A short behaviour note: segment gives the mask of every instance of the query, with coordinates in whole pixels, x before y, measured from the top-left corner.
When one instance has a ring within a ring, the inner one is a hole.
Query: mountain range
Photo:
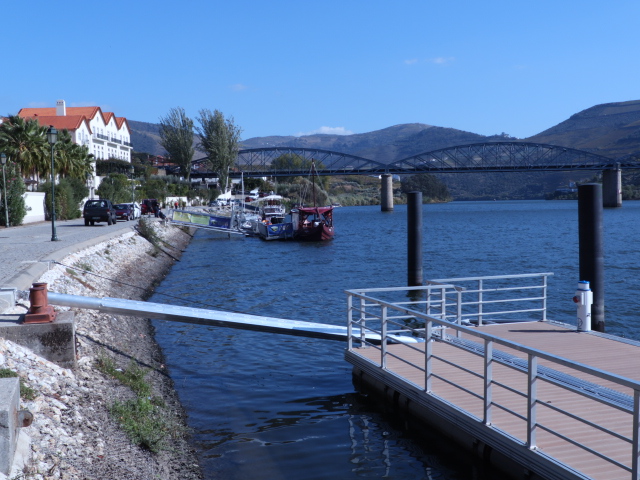
[[[282,146],[323,149],[347,153],[386,163],[427,151],[458,145],[490,141],[518,140],[564,146],[588,151],[613,158],[629,155],[640,154],[640,100],[597,105],[575,114],[561,123],[531,137],[519,139],[506,135],[486,136],[461,130],[416,123],[402,124],[362,134],[342,135],[318,134],[302,136],[273,136],[249,138],[242,141],[242,148],[258,148]],[[165,153],[160,144],[159,125],[129,120],[134,151],[158,155]]]
[[[242,141],[241,148],[261,148],[283,146],[320,149],[342,152],[367,158],[384,163],[388,163],[417,154],[451,146],[494,141],[522,141],[558,145],[597,153],[614,159],[627,156],[640,157],[640,100],[595,105],[575,114],[566,120],[531,137],[519,139],[507,135],[487,136],[461,130],[417,123],[402,124],[362,134],[342,135],[318,134],[302,136],[273,136],[249,138]],[[516,174],[483,174],[482,179],[476,174],[449,174],[440,176],[449,187],[455,199],[505,198],[541,198],[545,192],[552,191],[561,183],[585,180],[575,175],[592,175],[585,172],[566,172],[562,173]],[[160,155],[165,153],[160,144],[159,125],[129,120],[134,151]],[[201,152],[196,152],[195,159],[204,156]]]

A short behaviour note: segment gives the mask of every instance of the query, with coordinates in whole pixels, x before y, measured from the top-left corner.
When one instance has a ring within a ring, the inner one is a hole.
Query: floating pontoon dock
[[[578,332],[575,327],[546,320],[546,273],[537,275],[441,280],[421,288],[348,290],[349,327],[380,333],[382,340],[379,346],[353,336],[344,358],[354,366],[354,380],[361,388],[379,393],[397,413],[421,420],[518,478],[571,479],[638,479],[640,379],[640,343],[596,332]],[[425,337],[426,342],[417,344],[387,344],[384,336],[391,331]],[[486,323],[501,318],[535,321],[512,323]],[[536,285],[523,285],[522,280],[536,278],[543,280]],[[517,291],[531,293],[517,299],[512,295]],[[508,287],[507,283],[516,280],[520,286]],[[478,327],[465,326],[469,320]]]

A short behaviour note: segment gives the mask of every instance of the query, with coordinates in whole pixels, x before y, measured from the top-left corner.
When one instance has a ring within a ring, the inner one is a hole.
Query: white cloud
[[[403,60],[406,65],[413,65],[417,63],[418,63],[418,59],[414,58],[412,59]]]
[[[452,63],[455,61],[455,57],[436,57],[426,60],[429,62],[438,65],[444,65]]]
[[[245,85],[241,84],[237,83],[239,84],[230,85],[232,86],[230,87],[232,91],[238,92],[246,90],[248,87]]]
[[[333,127],[323,126],[315,130],[308,132],[301,132],[293,136],[301,136],[318,134],[341,135],[349,135],[353,134],[353,132],[342,127]]]

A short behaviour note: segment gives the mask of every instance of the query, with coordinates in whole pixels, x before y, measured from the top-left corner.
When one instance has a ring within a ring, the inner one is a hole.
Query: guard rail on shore
[[[372,363],[374,368],[387,372],[392,383],[405,382],[420,396],[429,397],[424,402],[443,401],[457,410],[459,415],[502,435],[505,443],[515,443],[567,470],[580,471],[579,467],[565,461],[569,455],[554,449],[554,442],[569,446],[573,456],[589,456],[588,462],[603,461],[609,470],[605,478],[640,478],[640,382],[489,334],[490,328],[478,329],[464,323],[480,325],[501,317],[515,320],[546,321],[547,274],[537,274],[436,280],[420,287],[347,290],[349,339],[347,357],[354,365]],[[425,343],[394,345],[387,339],[390,334],[425,338]],[[365,332],[380,334],[381,344],[370,342],[363,336]],[[562,392],[571,392],[575,399],[568,402]],[[526,285],[532,279],[542,280],[537,285]],[[470,289],[460,286],[470,283],[476,286]],[[525,296],[513,296],[513,292],[521,292]],[[507,282],[516,282],[516,286],[508,286]]]

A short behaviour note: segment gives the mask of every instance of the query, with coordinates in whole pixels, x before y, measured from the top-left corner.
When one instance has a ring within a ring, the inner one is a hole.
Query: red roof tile
[[[97,106],[92,107],[66,107],[66,116],[56,116],[56,107],[30,108],[23,108],[18,112],[18,116],[25,118],[38,118],[41,125],[52,125],[58,128],[66,128],[69,130],[77,129],[80,125],[80,121],[76,117],[83,117],[87,119],[87,123],[89,126],[89,121],[100,113],[106,126],[113,117],[119,130],[125,123],[129,132],[130,130],[126,118],[122,117],[115,117],[114,112],[104,112]],[[66,126],[72,124],[77,121],[76,127]],[[47,117],[46,121],[42,120]],[[72,118],[76,120],[68,120]]]
[[[85,116],[79,115],[68,115],[64,116],[48,115],[41,115],[27,116],[19,115],[23,118],[28,119],[36,119],[41,126],[53,126],[58,130],[66,129],[71,131],[76,130],[85,122],[90,133],[91,131],[90,125]]]

